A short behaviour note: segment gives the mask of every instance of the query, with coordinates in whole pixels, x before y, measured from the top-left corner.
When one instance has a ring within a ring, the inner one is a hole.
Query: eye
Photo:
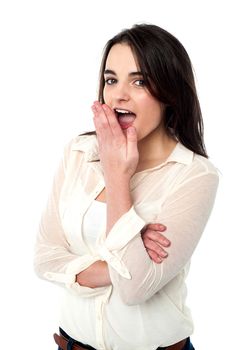
[[[105,83],[108,85],[112,85],[116,83],[116,79],[112,78],[107,78],[106,80],[105,78]]]
[[[135,85],[140,86],[145,86],[145,81],[143,79],[139,79],[135,81]]]

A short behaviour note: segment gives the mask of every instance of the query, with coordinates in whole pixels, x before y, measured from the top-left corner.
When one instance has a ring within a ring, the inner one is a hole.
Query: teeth
[[[129,114],[133,112],[131,112],[126,110],[120,109],[115,109],[116,112],[124,114]]]

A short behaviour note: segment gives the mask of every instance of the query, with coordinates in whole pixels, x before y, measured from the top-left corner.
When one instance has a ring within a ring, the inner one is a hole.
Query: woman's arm
[[[106,105],[102,105],[98,102],[95,102],[92,108],[94,115],[94,122],[96,130],[99,148],[100,161],[103,168],[106,191],[107,215],[107,224],[106,233],[107,235],[118,219],[127,212],[129,211],[133,204],[130,193],[130,179],[136,170],[139,158],[139,155],[137,147],[137,137],[135,128],[133,127],[128,128],[126,136],[124,135],[113,111]]]
[[[168,197],[162,208],[161,213],[157,216],[156,220],[165,224],[167,228],[166,235],[172,243],[169,249],[169,257],[160,264],[156,264],[149,258],[142,241],[140,234],[136,235],[124,248],[118,251],[118,257],[127,267],[131,275],[131,279],[127,279],[123,277],[109,264],[110,277],[115,288],[117,288],[123,301],[127,304],[139,304],[149,299],[162,288],[166,285],[169,289],[169,282],[176,278],[180,274],[185,274],[186,267],[198,243],[209,217],[214,203],[218,182],[218,177],[217,173],[203,173],[187,181]]]
[[[162,247],[169,247],[171,243],[166,237],[160,233],[166,230],[165,226],[161,224],[150,224],[141,232],[143,243],[149,256],[154,262],[159,264],[168,257],[168,253]],[[108,264],[104,261],[97,261],[90,266],[76,275],[76,281],[79,285],[84,286],[91,288],[104,287],[112,284],[109,272]]]
[[[109,273],[108,265],[105,261],[101,261],[99,260],[93,264],[83,271],[76,275],[76,282],[80,284],[78,285],[85,286],[91,288],[95,288],[107,286],[112,284]]]
[[[130,195],[129,184],[130,178],[136,168],[138,160],[138,153],[136,145],[137,142],[135,130],[128,138],[128,154],[126,154],[126,140],[112,112],[109,107],[100,105],[97,101],[92,108],[94,113],[94,121],[98,138],[100,158],[104,171],[106,190],[107,214],[107,224],[106,235],[110,231],[116,221],[125,213],[129,210],[132,205],[132,200]],[[82,271],[76,275],[76,281],[81,285],[88,286],[92,288],[99,286],[103,286],[111,284],[107,263],[102,261],[98,261],[90,266],[86,270]],[[107,118],[105,112],[111,120],[112,129],[109,126],[109,119]],[[111,137],[113,132],[115,137]],[[128,160],[124,159],[128,156]]]
[[[94,115],[94,122],[96,129],[99,147],[100,160],[103,167],[105,180],[107,209],[107,221],[106,236],[120,217],[129,211],[133,204],[131,199],[129,186],[131,177],[135,173],[139,157],[137,146],[137,137],[135,128],[128,128],[126,137],[123,133],[112,110],[107,106],[96,102],[92,108]],[[159,230],[163,231],[166,229],[163,225],[151,226],[143,230],[142,235],[143,242],[151,259],[160,264],[167,255],[161,246],[169,246],[170,242],[158,232],[153,230]],[[78,281],[82,276],[82,284],[94,286],[96,282],[93,285],[96,267],[101,268],[100,263],[95,266],[91,266],[85,271],[81,272],[80,276],[76,276]],[[103,274],[106,274],[106,269],[102,264]],[[105,280],[108,280],[108,273]]]

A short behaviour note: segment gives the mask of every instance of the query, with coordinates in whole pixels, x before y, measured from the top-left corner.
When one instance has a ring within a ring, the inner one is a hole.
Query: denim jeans
[[[60,334],[64,336],[69,341],[67,345],[67,349],[64,350],[72,350],[72,346],[74,343],[79,345],[83,347],[84,349],[91,350],[97,350],[92,347],[88,345],[83,344],[80,342],[76,341],[67,334],[60,328]],[[195,349],[192,344],[190,340],[190,338],[189,337],[185,345],[185,347],[181,350],[195,350]],[[58,350],[62,350],[59,346],[58,349]],[[162,348],[160,349],[166,350],[166,348]],[[156,349],[159,350],[160,348]]]
[[[192,344],[190,340],[190,338],[188,338],[187,342],[183,350],[195,350],[195,349]]]
[[[188,338],[186,343],[183,349],[181,350],[195,350],[190,340],[190,338]],[[159,349],[164,350],[168,349],[165,347],[160,348],[160,347],[156,350],[161,350]]]

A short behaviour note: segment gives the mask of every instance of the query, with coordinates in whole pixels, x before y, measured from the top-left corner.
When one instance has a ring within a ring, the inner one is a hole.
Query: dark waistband
[[[59,328],[59,330],[60,334],[68,340],[71,339],[75,342],[73,343],[76,344],[84,348],[85,349],[92,350],[96,350],[96,349],[87,344],[84,344],[76,340],[75,340],[68,335],[62,328]]]
[[[72,342],[73,345],[74,343],[74,347],[75,349],[75,345],[82,348],[83,349],[92,350],[96,350],[96,349],[87,344],[84,344],[72,338],[61,328],[59,328],[60,335],[65,338],[68,342]],[[190,343],[190,339],[188,338],[177,343],[167,347],[160,347],[156,350],[182,350],[186,349],[186,346]],[[58,339],[60,337],[56,335],[55,337]],[[55,340],[56,342],[56,339]]]

